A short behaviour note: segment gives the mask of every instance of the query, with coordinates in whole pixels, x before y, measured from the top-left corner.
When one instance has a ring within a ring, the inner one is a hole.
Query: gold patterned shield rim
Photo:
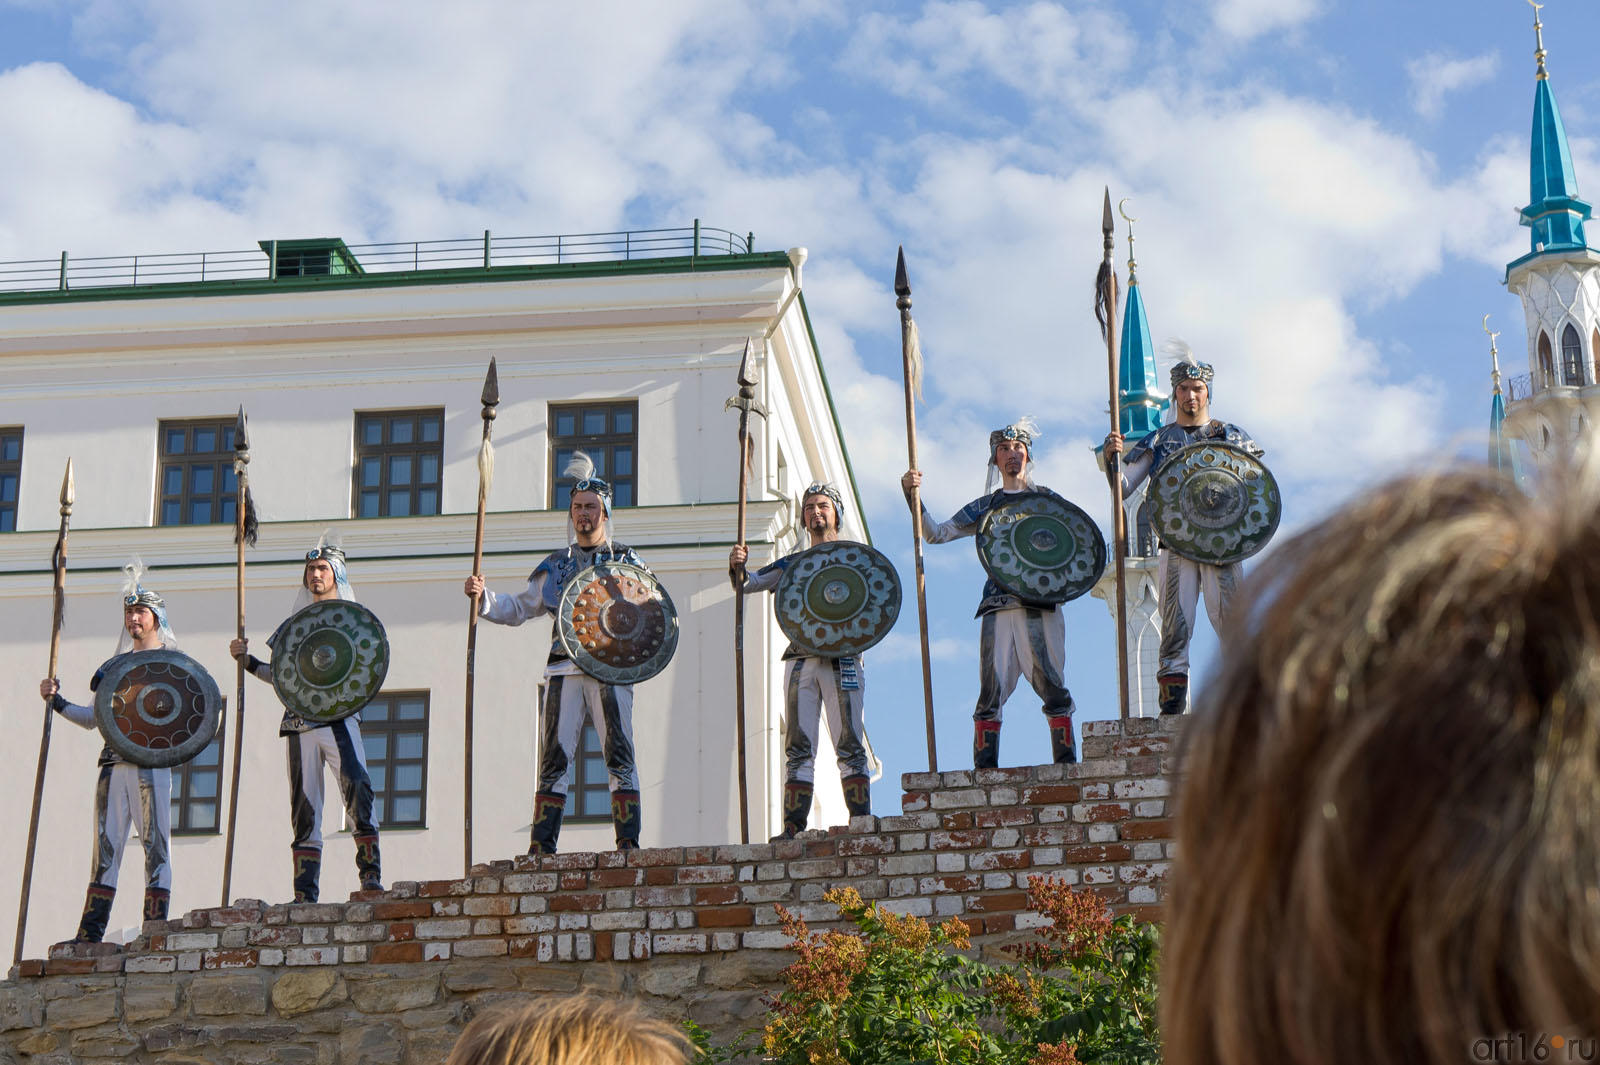
[[[212,739],[219,728],[223,700],[216,682],[199,662],[177,650],[164,648],[153,651],[128,652],[113,659],[105,668],[94,701],[95,720],[108,746],[126,761],[146,768],[164,768],[183,764],[199,754]]]
[[[656,576],[640,566],[616,562],[599,562],[577,573],[565,584],[557,611],[556,633],[563,650],[584,673],[608,684],[632,684],[647,680],[663,670],[676,652],[679,633],[678,613],[669,595]]]

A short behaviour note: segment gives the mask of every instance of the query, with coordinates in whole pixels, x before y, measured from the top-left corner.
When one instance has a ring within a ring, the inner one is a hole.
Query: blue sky
[[[1157,342],[1180,335],[1217,368],[1215,413],[1254,433],[1285,490],[1288,527],[1302,526],[1366,485],[1443,454],[1481,453],[1489,403],[1484,313],[1493,315],[1508,376],[1528,370],[1520,306],[1500,285],[1504,264],[1528,248],[1514,211],[1525,203],[1534,60],[1531,8],[1520,0],[1145,0],[1018,3],[714,2],[543,4],[375,2],[232,5],[203,0],[0,0],[0,259],[249,247],[266,233],[338,233],[351,242],[683,225],[690,219],[756,235],[760,248],[809,247],[805,289],[877,543],[909,571],[909,526],[896,484],[905,462],[892,275],[896,244],[906,247],[929,370],[920,446],[930,506],[942,518],[982,490],[986,431],[1027,412],[1041,419],[1038,478],[1100,516],[1106,495],[1087,448],[1104,434],[1104,361],[1089,304],[1103,186],[1138,216],[1140,278]],[[968,766],[979,569],[968,544],[928,550],[942,768]],[[869,660],[869,723],[890,773],[876,796],[880,812],[896,809],[897,773],[924,768],[914,613]],[[1577,156],[1580,187],[1600,171],[1600,86],[1583,44],[1600,36],[1600,7],[1552,0],[1543,11],[1551,77]],[[1068,678],[1084,720],[1115,714],[1114,635],[1101,602],[1068,605]],[[1027,761],[1045,742],[1036,699],[1014,696],[1001,763]]]

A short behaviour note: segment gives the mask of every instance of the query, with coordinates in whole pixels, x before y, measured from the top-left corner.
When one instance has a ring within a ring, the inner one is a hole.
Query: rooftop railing
[[[494,237],[487,229],[480,238],[348,245],[347,249],[360,268],[341,275],[548,265],[745,254],[753,252],[753,236],[701,225],[698,219],[689,227],[540,236]],[[277,270],[276,242],[267,241],[261,247],[244,250],[75,258],[64,250],[59,258],[0,262],[0,292],[63,291],[112,287],[136,287],[184,283],[271,280],[283,275]],[[300,268],[295,276],[328,275],[331,271]],[[294,241],[295,251],[303,253],[308,243],[335,243]]]

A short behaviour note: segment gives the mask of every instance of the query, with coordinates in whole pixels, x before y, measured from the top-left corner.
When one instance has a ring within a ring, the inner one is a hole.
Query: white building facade
[[[135,554],[151,568],[145,584],[164,595],[181,647],[211,672],[228,698],[225,745],[174,776],[173,912],[219,903],[234,719],[235,574],[226,431],[241,404],[249,416],[250,482],[261,520],[260,544],[247,552],[246,629],[256,653],[294,604],[305,552],[329,528],[342,537],[356,596],[385,622],[392,654],[383,694],[362,719],[380,802],[384,881],[457,877],[462,871],[466,578],[472,569],[483,375],[495,358],[501,399],[492,429],[497,461],[485,532],[483,572],[490,589],[518,592],[539,560],[567,543],[559,470],[572,447],[596,452],[619,489],[613,536],[635,548],[671,593],[682,623],[677,655],[663,673],[637,687],[634,716],[645,846],[738,842],[732,596],[726,565],[736,526],[737,416],[724,410],[747,338],[753,338],[768,420],[752,419],[756,454],[748,495],[752,569],[797,544],[794,496],[814,479],[837,483],[847,499],[846,535],[866,540],[845,451],[799,289],[804,252],[753,253],[741,236],[707,256],[698,223],[679,248],[657,230],[645,259],[624,233],[578,262],[540,263],[526,250],[510,265],[485,236],[482,264],[432,263],[419,244],[408,267],[363,269],[363,252],[334,241],[272,244],[224,278],[147,284],[120,273],[86,288],[65,259],[54,291],[0,291],[0,497],[0,689],[12,723],[0,847],[21,879],[51,623],[51,565],[63,468],[71,457],[77,486],[69,543],[67,622],[57,671],[68,699],[89,702],[88,678],[113,653],[120,624],[120,567]],[[476,660],[473,859],[483,861],[526,851],[535,780],[537,699],[551,634],[545,619],[516,629],[480,624]],[[73,934],[87,881],[95,762],[103,740],[56,717],[50,749],[26,942],[28,957]],[[269,685],[247,681],[232,896],[282,901],[292,897],[288,790],[279,703]],[[746,610],[746,727],[752,841],[781,829],[781,635],[765,595]],[[561,849],[609,849],[613,844],[602,764],[580,758]],[[324,815],[323,898],[356,888],[352,843],[337,801]],[[129,841],[112,931],[138,925],[143,853]],[[821,751],[814,827],[844,820],[831,750]],[[15,927],[16,883],[0,889],[0,929]]]

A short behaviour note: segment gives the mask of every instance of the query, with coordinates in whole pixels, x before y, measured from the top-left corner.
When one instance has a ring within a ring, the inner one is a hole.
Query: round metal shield
[[[312,603],[283,623],[274,642],[271,669],[273,685],[285,707],[312,723],[329,724],[359,712],[380,690],[389,666],[389,645],[383,624],[369,609],[352,601],[326,600]]]
[[[1281,496],[1274,477],[1259,459],[1239,447],[1222,443],[1193,443],[1169,456],[1152,475],[1149,493],[1152,527],[1164,545],[1180,556],[1205,564],[1226,565],[1244,560],[1263,548],[1277,529],[1281,515]]]
[[[1107,565],[1107,546],[1096,524],[1083,509],[1055,495],[1042,492],[1027,492],[1011,495],[984,516],[976,538],[979,560],[988,574],[1004,590],[1026,602],[1057,604],[1072,600],[1093,589]]]
[[[105,666],[95,697],[94,710],[98,726],[108,745],[127,762],[152,768],[172,767],[188,761],[206,747],[218,729],[223,702],[218,686],[202,665],[179,651],[165,648],[153,651],[132,652],[116,657]]]
[[[586,674],[609,684],[633,684],[651,678],[665,668],[677,648],[679,625],[675,607],[660,581],[646,569],[625,563],[601,562],[577,573],[565,584],[557,614],[556,629],[560,643],[573,662]]]
[[[886,637],[898,618],[901,602],[901,584],[890,559],[866,544],[833,540],[808,549],[791,558],[775,589],[777,624],[796,646],[809,655],[827,657],[857,656]]]

